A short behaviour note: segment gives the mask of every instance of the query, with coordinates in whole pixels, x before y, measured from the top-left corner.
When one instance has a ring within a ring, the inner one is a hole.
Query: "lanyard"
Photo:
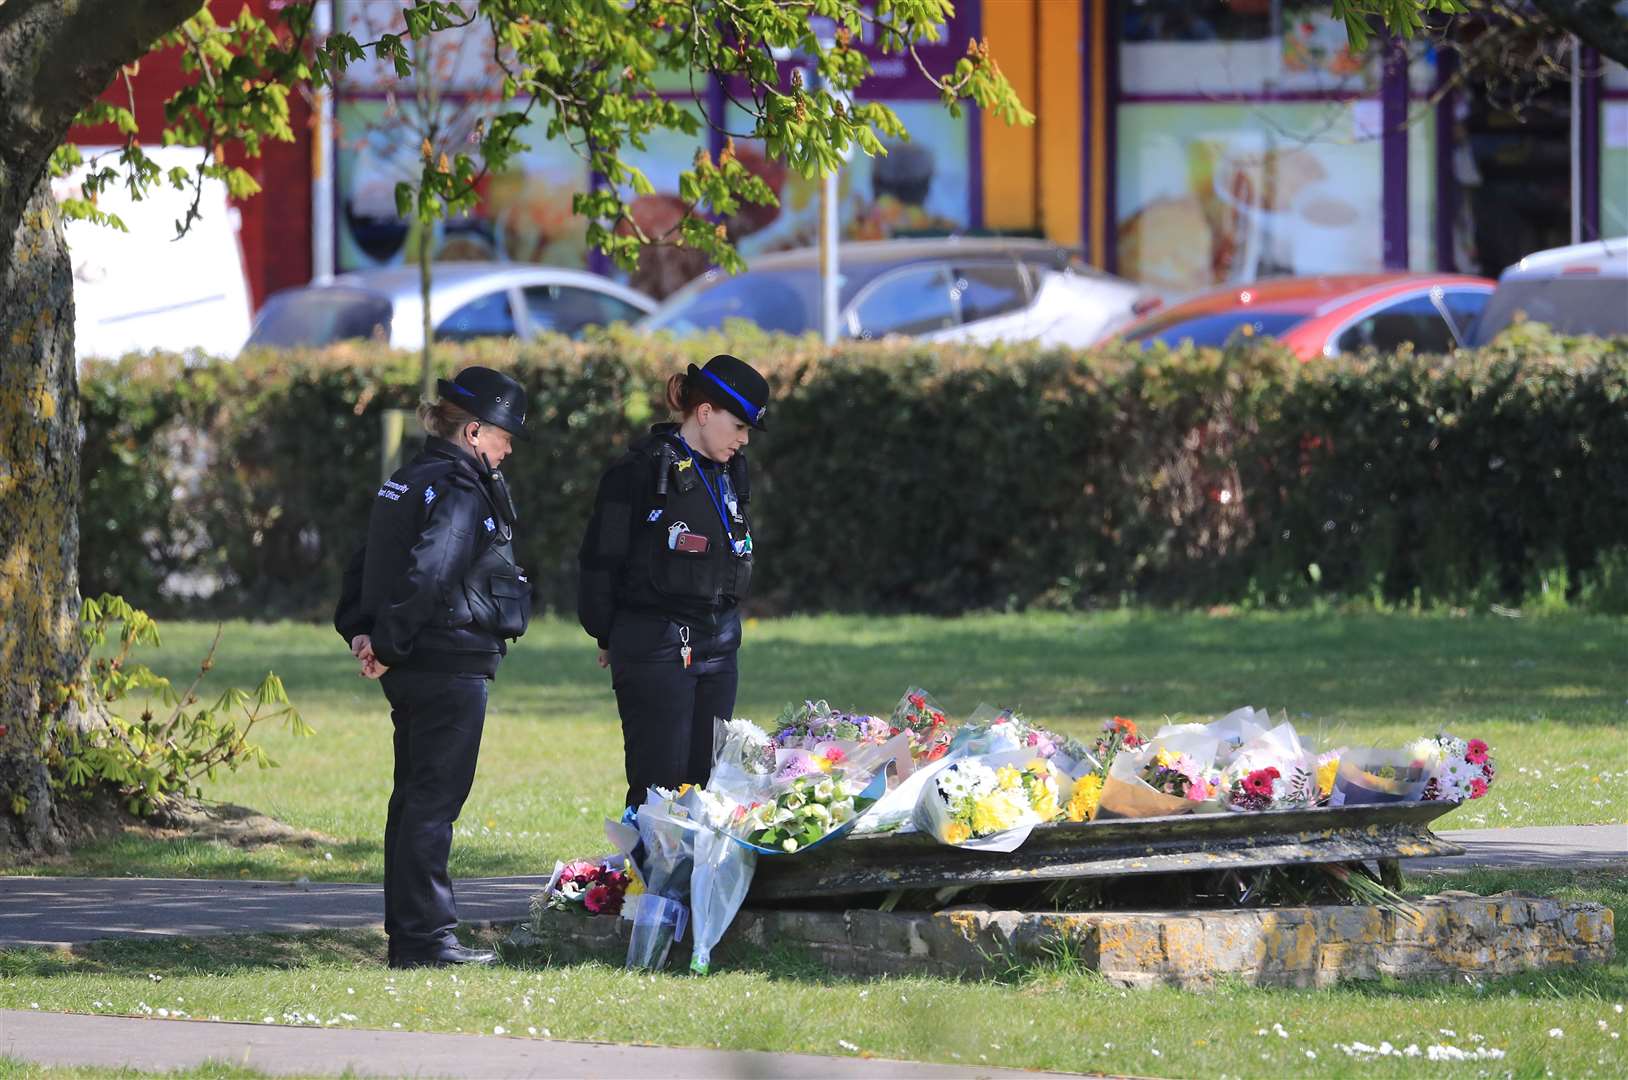
[[[742,551],[734,539],[730,520],[725,509],[721,493],[722,485],[722,475],[719,481],[719,490],[715,491],[713,485],[686,440],[682,436],[678,436],[704,487],[719,516],[724,529],[726,538],[738,555]]]

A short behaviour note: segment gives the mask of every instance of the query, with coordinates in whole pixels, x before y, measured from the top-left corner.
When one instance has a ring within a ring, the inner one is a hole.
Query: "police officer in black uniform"
[[[463,947],[453,934],[458,921],[447,865],[453,829],[474,778],[489,686],[510,641],[523,634],[530,616],[530,581],[514,560],[515,511],[498,466],[509,453],[515,436],[524,437],[525,391],[515,380],[487,368],[473,367],[437,384],[441,400],[418,409],[429,436],[424,450],[382,484],[373,505],[366,546],[352,559],[334,622],[368,677],[379,678],[391,707],[394,730],[394,779],[385,832],[385,921],[391,967],[492,963],[495,954]]]
[[[666,400],[681,422],[657,424],[604,474],[580,553],[579,620],[600,647],[599,664],[610,667],[623,730],[628,806],[639,806],[649,785],[703,784],[710,774],[714,720],[732,716],[738,680],[736,655],[741,639],[739,605],[749,592],[754,556],[749,513],[751,492],[744,449],[752,430],[763,430],[769,387],[758,371],[734,356],[720,355],[669,380]]]

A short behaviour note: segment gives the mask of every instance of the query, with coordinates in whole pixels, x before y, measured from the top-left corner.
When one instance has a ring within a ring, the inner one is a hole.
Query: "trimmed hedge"
[[[531,391],[534,436],[504,467],[521,510],[520,553],[548,607],[574,611],[576,551],[600,471],[658,412],[665,376],[726,347],[759,365],[775,389],[767,434],[753,437],[754,515],[761,558],[755,609],[956,612],[972,609],[1241,601],[1292,603],[1318,596],[1479,605],[1565,595],[1611,610],[1628,610],[1628,341],[1559,340],[1528,332],[1499,347],[1447,358],[1373,357],[1302,364],[1274,348],[1089,353],[888,343],[824,347],[813,341],[759,338],[681,343],[619,335],[586,342],[484,343],[439,352],[443,371],[475,362],[509,369]],[[176,356],[134,357],[88,368],[81,379],[86,427],[81,572],[85,592],[115,591],[154,609],[185,606],[177,581],[218,578],[230,584],[203,603],[215,611],[259,617],[326,615],[345,559],[360,540],[379,479],[380,410],[414,404],[417,358],[362,347],[189,364]]]

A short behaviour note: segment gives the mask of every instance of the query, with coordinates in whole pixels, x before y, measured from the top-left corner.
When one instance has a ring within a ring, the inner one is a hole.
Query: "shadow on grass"
[[[261,934],[184,939],[113,939],[89,943],[69,949],[24,948],[0,951],[0,978],[44,978],[85,975],[135,975],[171,977],[189,975],[227,976],[257,971],[327,967],[382,966],[386,948],[386,937],[377,930],[340,930],[281,935]]]

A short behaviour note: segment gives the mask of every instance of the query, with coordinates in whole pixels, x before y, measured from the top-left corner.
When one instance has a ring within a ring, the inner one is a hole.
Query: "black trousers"
[[[385,835],[384,873],[385,927],[394,954],[409,955],[427,952],[452,940],[457,918],[448,862],[454,826],[469,793],[475,773],[490,682],[485,676],[448,674],[396,669],[386,673],[381,681],[392,710],[394,730],[394,784],[389,803]]]
[[[681,624],[661,618],[618,614],[610,638],[610,663],[623,733],[628,806],[641,805],[650,785],[675,788],[684,783],[703,784],[709,779],[712,760],[714,721],[732,718],[738,683],[737,651],[739,644],[738,620],[722,633],[705,638],[691,634],[691,663],[686,669],[681,658]]]

